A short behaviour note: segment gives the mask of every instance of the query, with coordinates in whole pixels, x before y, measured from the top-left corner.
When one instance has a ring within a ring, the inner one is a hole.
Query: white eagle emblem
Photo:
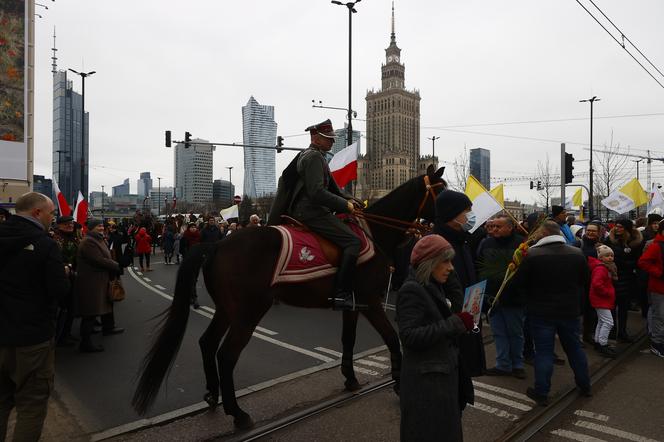
[[[304,247],[300,250],[299,259],[302,263],[306,263],[312,261],[315,257],[307,247]]]

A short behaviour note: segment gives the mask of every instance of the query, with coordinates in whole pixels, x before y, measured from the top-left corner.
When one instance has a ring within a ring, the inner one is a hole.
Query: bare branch
[[[469,163],[468,152],[466,146],[464,145],[463,153],[456,157],[455,157],[453,165],[454,169],[454,174],[455,181],[450,183],[450,187],[455,190],[462,192],[464,192],[466,187],[468,177],[470,172],[469,169]]]
[[[545,162],[538,161],[537,168],[537,179],[540,183],[540,187],[538,189],[542,203],[545,207],[547,213],[549,213],[551,195],[555,187],[560,185],[560,177],[557,169],[552,169],[550,162],[549,156],[547,153]]]

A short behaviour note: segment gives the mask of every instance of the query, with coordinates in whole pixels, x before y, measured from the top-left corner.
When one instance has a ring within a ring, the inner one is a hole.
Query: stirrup
[[[332,309],[335,311],[353,311],[368,310],[368,304],[357,304],[354,291],[351,291],[351,299],[339,297],[336,295],[328,299],[332,304]]]

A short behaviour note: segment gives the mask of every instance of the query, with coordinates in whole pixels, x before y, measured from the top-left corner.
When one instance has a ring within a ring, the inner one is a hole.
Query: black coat
[[[586,258],[578,247],[567,245],[563,236],[554,235],[545,237],[534,246],[530,247],[526,256],[518,269],[514,278],[514,285],[524,292],[527,299],[526,306],[528,315],[553,319],[574,319],[581,315],[583,299],[589,279],[589,269]]]
[[[399,291],[396,310],[398,327],[403,349],[403,362],[401,374],[400,404],[401,410],[401,441],[462,441],[461,411],[467,403],[473,403],[473,388],[469,377],[460,375],[459,352],[456,339],[466,332],[463,322],[450,311],[444,294],[440,285],[432,283],[423,286],[410,275]]]
[[[204,243],[215,242],[223,239],[222,233],[219,227],[215,225],[214,226],[206,225],[200,232],[201,237],[200,242]]]
[[[55,333],[55,321],[58,302],[66,297],[70,287],[68,279],[65,275],[61,252],[55,240],[49,237],[45,230],[29,220],[19,216],[12,216],[5,222],[0,224],[0,346],[27,346],[42,343],[52,338]]]
[[[644,243],[641,233],[634,228],[631,233],[625,232],[626,236],[622,238],[615,237],[613,229],[604,243],[614,251],[614,261],[617,267],[618,273],[618,280],[614,282],[617,297],[626,296],[631,296],[636,293],[638,283],[637,278],[637,262],[643,251]]]
[[[452,261],[456,272],[462,285],[464,288],[474,284],[478,281],[475,266],[475,257],[470,243],[471,235],[465,232],[461,232],[453,229],[448,226],[444,225],[434,225],[434,233],[439,234],[451,244],[455,252],[455,256]]]
[[[478,249],[478,266],[480,279],[487,279],[487,283],[483,307],[483,311],[487,311],[499,289],[502,284],[505,273],[515,251],[524,240],[522,236],[513,233],[510,236],[498,238],[490,237],[486,238],[480,245]],[[516,290],[511,280],[507,284],[500,298],[499,304],[504,307],[523,307],[526,302],[520,291]]]

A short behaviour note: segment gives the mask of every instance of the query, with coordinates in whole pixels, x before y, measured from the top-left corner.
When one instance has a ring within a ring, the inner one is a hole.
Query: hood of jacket
[[[620,244],[624,246],[627,246],[633,249],[638,247],[642,243],[643,239],[641,232],[634,228],[630,233],[626,229],[622,237],[615,237],[615,229],[612,229],[609,234],[609,239],[612,243],[616,244]]]
[[[0,255],[7,254],[12,254],[25,247],[39,237],[46,235],[46,232],[28,220],[19,216],[12,216],[6,221],[0,224]]]

